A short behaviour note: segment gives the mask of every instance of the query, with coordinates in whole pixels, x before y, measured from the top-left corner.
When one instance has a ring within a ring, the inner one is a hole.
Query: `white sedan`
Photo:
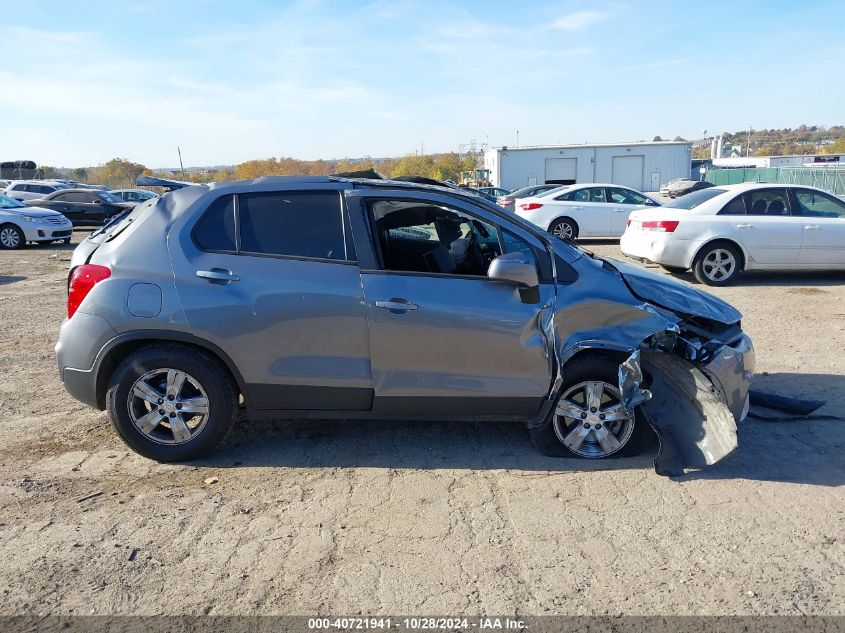
[[[71,240],[73,227],[70,221],[62,214],[48,209],[27,206],[20,202],[4,195],[0,195],[0,249],[12,249],[21,248],[28,242],[46,243],[60,240],[68,244]]]
[[[618,237],[624,233],[628,216],[633,210],[660,206],[659,202],[635,190],[619,185],[596,183],[565,186],[520,200],[516,204],[516,214],[561,238],[594,237]]]
[[[687,194],[658,209],[638,211],[632,214],[621,243],[621,252],[630,257],[659,264],[671,272],[682,272],[692,268],[695,277],[702,283],[715,286],[729,284],[741,270],[845,270],[845,201],[821,190],[807,186],[746,183],[713,187]]]

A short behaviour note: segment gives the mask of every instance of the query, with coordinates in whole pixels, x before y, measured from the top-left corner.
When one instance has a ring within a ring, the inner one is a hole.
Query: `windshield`
[[[123,201],[122,199],[108,192],[98,192],[97,195],[105,201],[112,203],[122,203]]]
[[[18,208],[27,207],[23,203],[11,198],[4,195],[0,195],[0,208],[4,209],[13,208]]]
[[[690,193],[675,199],[665,204],[663,208],[673,208],[690,210],[711,199],[721,194],[726,193],[726,189],[712,188],[704,189]]]

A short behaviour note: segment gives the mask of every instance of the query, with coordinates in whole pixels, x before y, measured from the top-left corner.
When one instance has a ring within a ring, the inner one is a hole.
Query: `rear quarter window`
[[[229,195],[218,198],[212,202],[197,223],[192,233],[194,241],[200,249],[210,251],[236,252],[236,242],[234,208],[233,196]]]

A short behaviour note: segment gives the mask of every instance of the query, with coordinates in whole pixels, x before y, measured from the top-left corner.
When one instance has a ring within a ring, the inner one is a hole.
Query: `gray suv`
[[[735,309],[713,296],[624,263],[598,258],[572,242],[562,241],[481,198],[455,189],[415,183],[333,177],[268,177],[249,181],[187,186],[142,204],[86,238],[74,252],[68,284],[68,312],[56,349],[61,380],[74,398],[107,412],[115,430],[136,452],[159,461],[189,460],[206,455],[219,445],[241,411],[249,418],[330,418],[522,420],[536,446],[546,454],[596,459],[642,452],[655,430],[662,444],[654,465],[660,474],[673,474],[714,463],[737,448],[736,423],[745,416],[755,355]]]

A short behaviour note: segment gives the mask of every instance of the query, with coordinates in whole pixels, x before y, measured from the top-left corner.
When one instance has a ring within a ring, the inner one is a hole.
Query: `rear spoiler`
[[[150,187],[162,187],[170,191],[190,186],[198,183],[195,183],[166,179],[142,174],[137,177],[136,181],[136,185]]]

